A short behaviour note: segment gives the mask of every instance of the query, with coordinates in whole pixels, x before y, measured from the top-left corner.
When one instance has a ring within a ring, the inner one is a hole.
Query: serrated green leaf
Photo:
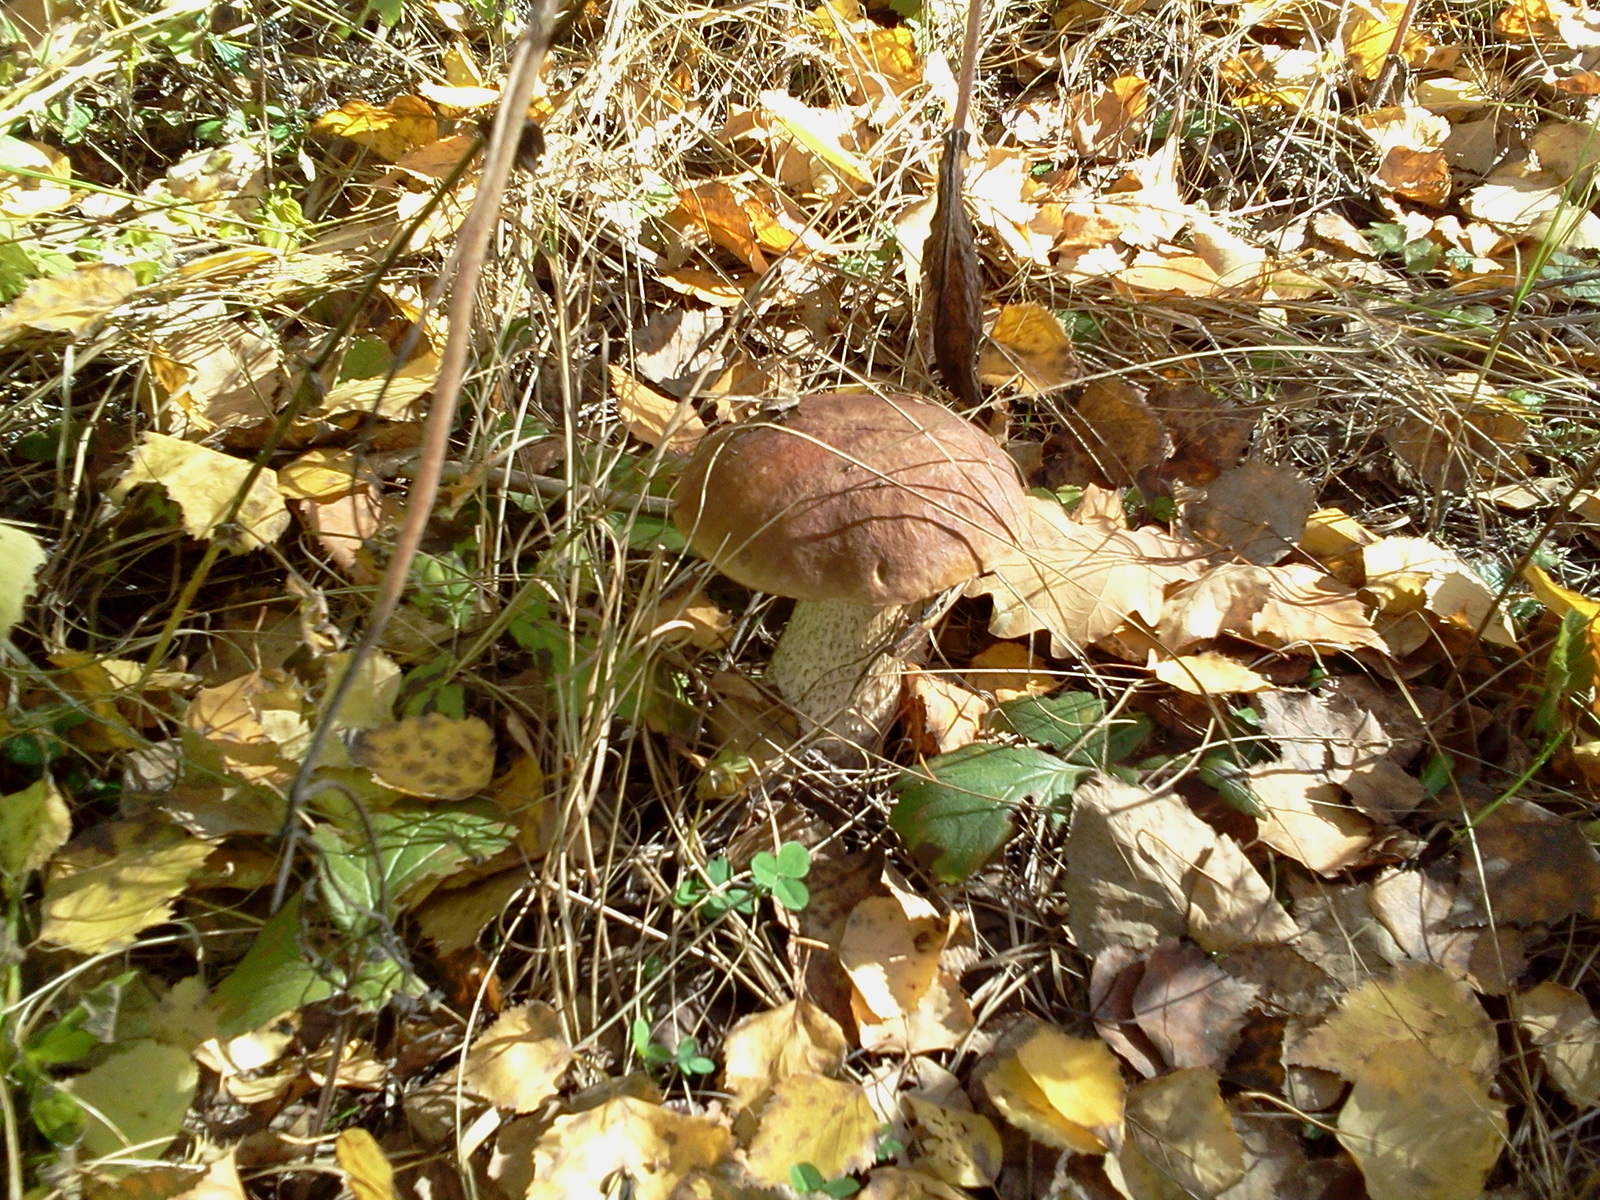
[[[995,711],[995,727],[1013,732],[1027,740],[1064,753],[1068,760],[1077,764],[1104,767],[1125,760],[1136,752],[1150,732],[1151,722],[1142,714],[1123,714],[1108,719],[1104,702],[1098,696],[1084,692],[1064,692],[1042,697],[1024,696],[1005,704]]]
[[[925,762],[920,768],[904,772],[895,786],[898,800],[889,821],[915,855],[929,861],[930,869],[943,880],[954,883],[969,876],[1005,845],[1015,831],[1011,814],[1024,801],[1048,804],[1070,794],[1090,768],[1029,747],[974,744]]]

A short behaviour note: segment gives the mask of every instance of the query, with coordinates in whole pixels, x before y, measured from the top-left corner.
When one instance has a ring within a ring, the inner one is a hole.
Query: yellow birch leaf
[[[723,1052],[723,1086],[733,1095],[735,1109],[755,1109],[779,1082],[797,1074],[832,1075],[842,1064],[849,1045],[837,1022],[817,1006],[802,998],[741,1019],[726,1035]]]
[[[1209,650],[1195,654],[1162,660],[1154,663],[1153,674],[1156,679],[1185,692],[1196,695],[1213,695],[1248,694],[1275,689],[1277,685],[1239,661],[1217,651]]]
[[[408,150],[438,140],[438,127],[431,107],[421,97],[404,95],[393,98],[382,109],[362,100],[352,100],[317,119],[312,126],[312,132],[335,136],[357,143],[387,161],[394,162]]]
[[[674,1200],[682,1184],[694,1173],[714,1167],[732,1153],[732,1136],[726,1127],[706,1117],[681,1114],[632,1096],[617,1096],[583,1112],[556,1118],[533,1152],[533,1176],[524,1200],[605,1200],[626,1179],[631,1181],[634,1200]]]
[[[198,1067],[185,1049],[142,1038],[117,1047],[108,1058],[68,1083],[68,1090],[87,1108],[88,1114],[82,1150],[91,1157],[133,1154],[142,1160],[158,1159],[179,1133],[198,1084]]]
[[[70,160],[58,150],[41,143],[8,137],[0,137],[0,216],[25,219],[56,211],[67,206],[72,198],[70,183],[72,173]]]
[[[36,588],[36,574],[47,558],[38,538],[19,527],[0,520],[0,639],[6,638],[21,618],[26,604]]]
[[[364,730],[355,740],[351,754],[353,761],[369,769],[378,781],[404,794],[450,800],[463,800],[485,789],[492,780],[495,754],[494,733],[479,717],[451,718],[439,713],[407,718],[386,728]]]
[[[1069,334],[1054,313],[1042,305],[1034,303],[1013,303],[1002,307],[989,334],[989,343],[981,352],[978,368],[980,381],[989,384],[1003,384],[1016,380],[1025,393],[1034,394],[1057,387],[1074,379],[1081,373]]]
[[[611,365],[608,369],[612,393],[615,399],[619,416],[631,435],[651,446],[665,445],[666,451],[678,455],[690,455],[706,431],[705,425],[689,404],[663,394],[648,386],[620,367]]]
[[[280,490],[285,496],[319,502],[329,502],[343,498],[360,489],[365,483],[357,477],[356,457],[350,451],[321,446],[310,450],[277,471]]]
[[[1040,1025],[1010,1054],[1000,1059],[982,1079],[987,1092],[1006,1119],[1044,1143],[1084,1154],[1105,1154],[1108,1144],[1115,1141],[1122,1124],[1125,1085],[1115,1056],[1100,1039],[1075,1038],[1052,1026]]]
[[[1586,998],[1580,993],[1549,980],[1513,997],[1511,1013],[1540,1053],[1551,1078],[1570,1101],[1582,1111],[1600,1106],[1600,1021]]]
[[[534,1111],[556,1091],[573,1055],[553,1009],[543,1003],[533,1003],[506,1011],[472,1043],[463,1065],[465,1086],[499,1108],[520,1114]]]
[[[995,1182],[1003,1160],[1003,1150],[999,1133],[987,1118],[976,1112],[943,1106],[909,1095],[904,1102],[917,1127],[918,1165],[950,1184],[963,1187],[989,1187]]]
[[[222,531],[224,547],[233,552],[245,552],[273,544],[289,526],[289,514],[277,485],[276,472],[264,468],[256,475],[236,513],[232,527],[224,530],[223,522],[251,472],[252,463],[200,445],[153,432],[145,434],[131,455],[128,467],[109,493],[114,500],[122,500],[134,486],[147,483],[161,486],[182,513],[185,532],[199,540],[210,540]]]
[[[323,397],[322,412],[328,416],[348,412],[368,413],[391,420],[403,420],[411,417],[414,403],[432,390],[439,374],[440,361],[437,355],[429,351],[418,355],[391,376],[383,374],[367,379],[349,380],[334,387]]]
[[[789,1184],[791,1167],[810,1162],[827,1180],[868,1168],[875,1160],[880,1122],[861,1086],[806,1073],[777,1081],[771,1098],[761,1111],[759,1127],[747,1151],[747,1166],[752,1177],[762,1183],[778,1187]]]
[[[42,902],[44,922],[39,939],[86,955],[130,945],[141,930],[165,921],[172,915],[172,903],[184,890],[189,879],[211,853],[213,844],[194,838],[186,838],[172,845],[131,848],[107,862],[48,879]]]
[[[356,1200],[396,1200],[394,1185],[394,1170],[383,1151],[370,1132],[360,1127],[351,1127],[340,1132],[335,1142],[335,1156],[340,1168],[344,1173]]]
[[[25,329],[49,333],[81,334],[131,297],[138,288],[137,280],[132,271],[122,266],[98,263],[81,265],[62,274],[36,279],[0,313],[0,343],[14,339]]]

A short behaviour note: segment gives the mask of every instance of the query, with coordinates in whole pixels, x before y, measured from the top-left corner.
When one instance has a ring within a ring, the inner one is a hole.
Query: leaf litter
[[[953,14],[840,0],[688,27],[659,12],[575,13],[529,109],[546,153],[505,207],[506,266],[483,298],[475,399],[446,452],[450,497],[434,514],[399,617],[333,709],[412,486],[447,329],[425,305],[479,186],[476,124],[503,92],[504,31],[485,13],[441,1],[373,6],[349,29],[298,13],[272,64],[353,64],[398,38],[381,92],[336,71],[316,112],[284,90],[245,103],[227,19],[200,36],[153,12],[117,28],[86,12],[19,41],[0,171],[0,332],[11,372],[0,444],[17,483],[0,524],[0,614],[8,698],[0,728],[0,870],[13,915],[2,939],[25,993],[2,1021],[19,1131],[6,1168],[105,1187],[114,1158],[149,1195],[242,1199],[290,1170],[337,1174],[361,1200],[456,1188],[455,1162],[490,1196],[734,1195],[756,1187],[889,1197],[1031,1194],[1053,1168],[1133,1196],[1281,1194],[1333,1180],[1371,1196],[1568,1195],[1551,1165],[1593,1154],[1577,1112],[1597,1103],[1591,935],[1599,898],[1592,493],[1593,114],[1600,23],[1582,5],[1513,2],[1476,25],[1401,4],[1246,5],[1197,32],[1154,10],[993,10],[973,128],[954,130]],[[676,463],[704,431],[741,416],[780,420],[789,391],[871,385],[932,392],[921,329],[944,382],[1036,484],[1026,536],[910,645],[899,736],[855,775],[807,759],[758,681],[781,611],[687,565],[660,516]],[[168,146],[105,174],[100,147],[146,144],[143,98],[198,77]],[[53,83],[67,54],[93,111]],[[1336,1136],[1309,1142],[1296,1110]]]

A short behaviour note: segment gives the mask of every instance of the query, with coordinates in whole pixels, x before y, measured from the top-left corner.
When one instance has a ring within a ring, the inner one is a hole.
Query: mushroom
[[[724,428],[703,438],[674,489],[674,520],[692,548],[741,585],[798,601],[768,665],[767,680],[837,757],[842,743],[871,751],[881,739],[898,703],[900,663],[893,653],[911,621],[906,608],[974,578],[1016,541],[1025,521],[1025,495],[1012,460],[992,439],[939,404],[910,396],[851,393],[804,396],[788,410]]]

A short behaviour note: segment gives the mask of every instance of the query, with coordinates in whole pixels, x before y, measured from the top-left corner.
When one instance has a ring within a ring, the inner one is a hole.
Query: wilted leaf
[[[1014,831],[1012,815],[1024,801],[1047,806],[1070,794],[1087,768],[1028,747],[975,744],[925,762],[917,769],[904,771],[895,786],[897,801],[889,821],[913,854],[929,861],[930,868],[942,879],[952,882],[967,878],[1003,847]]]
[[[1061,386],[1082,373],[1069,334],[1054,313],[1043,305],[1032,303],[1012,303],[1002,306],[989,333],[989,342],[978,359],[978,378],[983,382],[996,385],[1015,382],[1025,394],[1037,394]]]
[[[1338,1011],[1298,1044],[1287,1058],[1296,1064],[1320,1067],[1353,1079],[1375,1061],[1383,1061],[1404,1044],[1422,1045],[1430,1058],[1465,1069],[1480,1080],[1489,1078],[1499,1058],[1493,1024],[1467,985],[1430,963],[1400,965],[1388,979],[1371,979],[1344,997]]]
[[[59,788],[50,776],[46,775],[25,789],[7,796],[0,796],[0,876],[7,896],[17,896],[23,888],[30,873],[45,865],[53,854],[66,842],[71,832],[71,815]]]
[[[1230,950],[1249,945],[1288,941],[1300,932],[1238,845],[1200,820],[1176,794],[1153,795],[1147,789],[1099,775],[1080,786],[1074,796],[1064,896],[1075,942],[1084,953],[1094,955],[1113,943],[1147,948],[1161,941],[1189,936],[1207,950]]]
[[[1233,1048],[1260,990],[1256,985],[1233,978],[1219,967],[1206,953],[1190,943],[1163,943],[1147,955],[1131,1000],[1131,1018],[1160,1051],[1165,1063],[1177,1068],[1206,1067],[1220,1069]]]
[[[1304,531],[1306,520],[1315,508],[1315,494],[1310,482],[1295,469],[1250,460],[1223,473],[1206,486],[1203,497],[1184,508],[1190,531],[1202,543],[1236,553],[1250,564],[1271,565],[1291,553]]]
[[[1154,663],[1152,673],[1154,678],[1189,694],[1223,696],[1233,694],[1250,694],[1274,689],[1277,685],[1240,661],[1212,649],[1195,654],[1159,660]]]
[[[723,1047],[723,1086],[733,1097],[736,1109],[755,1109],[779,1081],[797,1075],[833,1075],[842,1064],[849,1046],[837,1022],[814,1004],[801,999],[741,1019],[727,1032]]]
[[[1115,1142],[1123,1124],[1124,1082],[1116,1059],[1101,1040],[1076,1038],[1053,1026],[1040,1025],[1009,1053],[1001,1055],[980,1078],[990,1099],[1009,1122],[1044,1144],[1083,1154],[1102,1154]]]
[[[109,493],[114,500],[122,500],[137,484],[158,484],[181,510],[185,531],[191,536],[206,541],[221,533],[224,547],[234,552],[246,552],[272,545],[288,527],[289,515],[272,470],[263,468],[250,484],[229,525],[224,524],[251,473],[252,463],[193,443],[147,431],[130,456],[129,465]]]
[[[1003,1151],[999,1134],[987,1117],[968,1110],[943,1106],[915,1096],[906,1096],[905,1103],[908,1114],[917,1126],[918,1165],[950,1184],[965,1187],[987,1187],[993,1184],[1002,1165]]]
[[[1137,75],[1123,75],[1111,80],[1091,94],[1075,97],[1070,106],[1068,118],[1078,152],[1085,157],[1117,160],[1136,149],[1142,134],[1149,105],[1149,81]]]
[[[604,1200],[624,1178],[632,1182],[632,1194],[640,1200],[672,1200],[686,1179],[721,1162],[733,1151],[730,1130],[708,1117],[681,1114],[632,1096],[617,1096],[585,1111],[557,1118],[536,1145],[533,1156],[533,1178],[524,1200]]]
[[[318,118],[310,127],[314,133],[336,136],[363,146],[380,158],[393,163],[411,149],[439,140],[438,126],[431,107],[418,96],[402,95],[396,97],[380,108],[361,100],[351,100]]]
[[[139,286],[133,272],[123,266],[96,263],[79,265],[65,273],[33,280],[22,293],[0,313],[0,344],[13,339],[26,329],[49,333],[81,334],[130,298]]]
[[[1259,764],[1248,768],[1244,778],[1264,814],[1258,821],[1258,835],[1267,845],[1327,876],[1362,863],[1375,838],[1372,822],[1354,808],[1337,787],[1319,774],[1273,764]]]
[[[1178,480],[1194,485],[1204,485],[1240,463],[1248,448],[1255,420],[1249,413],[1240,411],[1229,398],[1215,394],[1196,384],[1164,384],[1151,388],[1145,403],[1166,427],[1174,443],[1170,458],[1161,467],[1160,474],[1163,479]]]
[[[191,837],[176,842],[127,848],[109,861],[67,873],[53,873],[47,882],[42,903],[44,921],[40,939],[87,955],[131,944],[141,930],[165,921],[172,915],[172,903],[184,890],[190,876],[212,852],[212,843]]]
[[[1364,114],[1359,119],[1360,126],[1377,147],[1381,159],[1373,177],[1381,185],[1397,195],[1439,208],[1448,204],[1452,186],[1451,171],[1443,148],[1451,130],[1448,120],[1423,108],[1411,106],[1386,108]]]
[[[1474,822],[1469,845],[1462,858],[1457,902],[1451,915],[1453,923],[1531,925],[1557,922],[1568,915],[1593,913],[1600,894],[1600,855],[1581,829],[1571,821],[1519,797],[1506,800]]]
[[[573,1056],[555,1012],[547,1004],[533,1003],[507,1010],[473,1042],[462,1065],[464,1086],[499,1108],[516,1113],[534,1112],[554,1093]]]
[[[384,728],[363,730],[352,747],[352,760],[369,769],[377,780],[405,794],[452,800],[465,799],[485,789],[492,780],[494,763],[494,736],[487,724],[477,717],[451,718],[437,712],[418,717],[410,717]]]
[[[1327,651],[1384,646],[1354,590],[1313,567],[1297,565],[1265,567],[1242,564],[1227,564],[1211,569],[1194,582],[1182,583],[1167,596],[1155,631],[1165,650],[1177,653],[1226,633],[1273,649]]]
[[[874,182],[870,162],[841,146],[835,114],[830,110],[814,108],[803,103],[785,91],[767,90],[760,93],[759,104],[789,137],[851,185],[870,188]]]
[[[34,535],[14,525],[0,521],[0,640],[8,637],[12,629],[20,620],[25,606],[36,588],[36,574],[47,558],[43,546]]]
[[[1110,487],[1140,486],[1148,489],[1172,450],[1172,439],[1158,415],[1152,410],[1139,390],[1119,379],[1096,379],[1089,384],[1068,413],[1068,429],[1052,435],[1044,444],[1039,482],[1048,487],[1094,484]]]
[[[1182,1069],[1135,1085],[1128,1093],[1126,1105],[1127,1138],[1114,1162],[1137,1200],[1210,1200],[1235,1184],[1245,1175],[1244,1147],[1221,1096],[1218,1076],[1210,1069]]]
[[[1485,1178],[1499,1156],[1506,1139],[1505,1106],[1488,1098],[1478,1080],[1466,1068],[1435,1056],[1423,1042],[1409,1041],[1393,1045],[1364,1063],[1356,1073],[1355,1084],[1338,1117],[1338,1139],[1359,1164],[1372,1200],[1475,1200],[1482,1192]]]
[[[1160,618],[1165,590],[1170,583],[1195,578],[1199,573],[1199,550],[1155,529],[1123,530],[1074,523],[1056,502],[1029,497],[1029,531],[1024,550],[993,566],[993,573],[976,579],[967,589],[968,596],[991,596],[995,606],[989,630],[999,638],[1018,638],[1048,630],[1052,640],[1052,654],[1069,657],[1136,616],[1153,625]]]
[[[1412,408],[1385,429],[1384,438],[1392,450],[1426,486],[1445,493],[1462,492],[1477,484],[1487,484],[1526,476],[1530,464],[1521,450],[1528,445],[1529,426],[1515,402],[1499,397],[1470,372],[1445,377],[1436,390],[1416,399]]]
[[[809,1162],[826,1180],[863,1170],[875,1161],[880,1122],[860,1085],[803,1074],[779,1080],[761,1114],[761,1123],[746,1153],[747,1168],[754,1179],[770,1186],[787,1186],[792,1167]]]
[[[122,1155],[133,1151],[139,1158],[157,1159],[180,1133],[198,1084],[198,1069],[186,1049],[149,1040],[137,1040],[115,1049],[105,1060],[70,1082],[69,1091],[87,1110],[83,1149],[92,1157]]]
[[[384,1152],[370,1132],[360,1127],[351,1127],[341,1131],[335,1141],[335,1156],[356,1200],[396,1200],[394,1185],[394,1169]]]
[[[1547,980],[1515,996],[1512,1001],[1512,1015],[1539,1051],[1551,1078],[1574,1105],[1583,1110],[1600,1106],[1600,1020],[1582,994]]]
[[[1424,610],[1449,627],[1475,634],[1481,627],[1483,640],[1506,647],[1518,644],[1515,632],[1502,607],[1496,607],[1494,592],[1456,553],[1420,537],[1387,537],[1362,549],[1366,580],[1365,589],[1378,597],[1384,612],[1396,614]]]

